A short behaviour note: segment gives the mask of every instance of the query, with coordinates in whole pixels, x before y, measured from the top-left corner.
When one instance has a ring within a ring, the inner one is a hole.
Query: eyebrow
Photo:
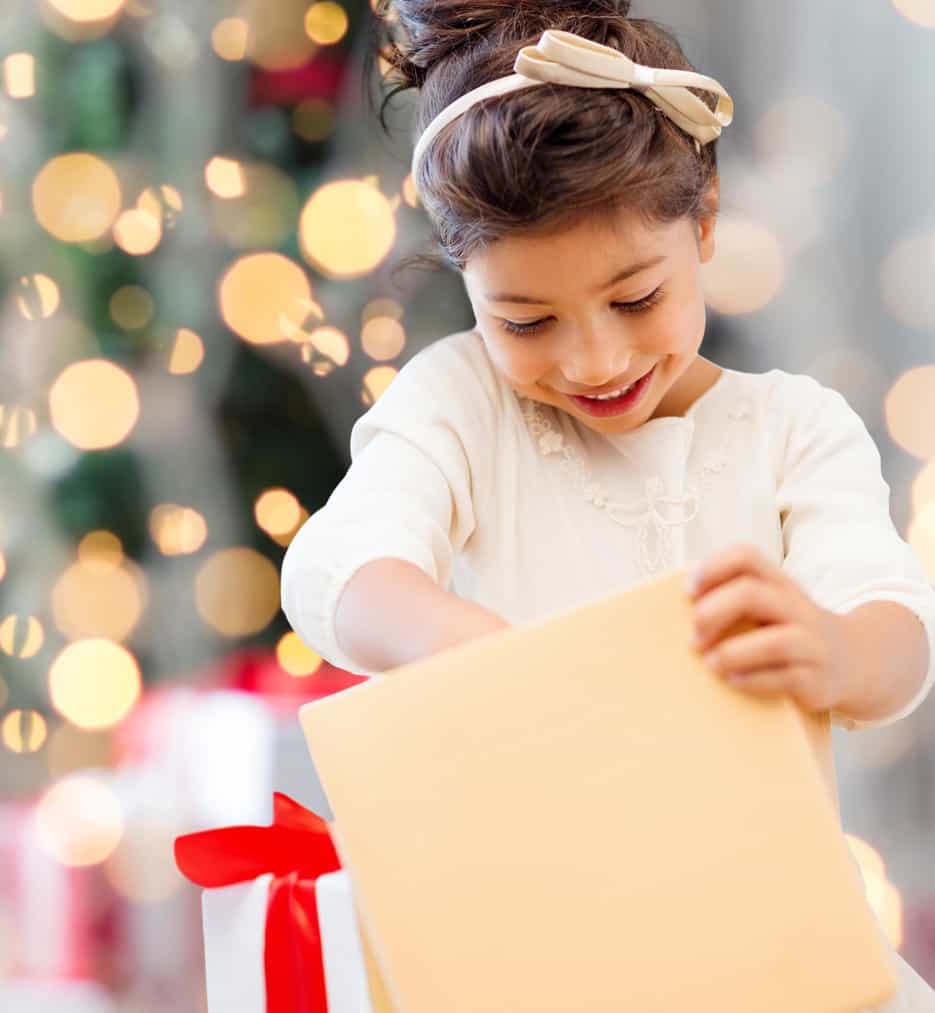
[[[604,284],[598,287],[594,292],[602,292],[624,281],[633,276],[659,264],[666,259],[664,255],[660,255],[651,259],[634,264],[618,273]],[[486,297],[488,301],[518,304],[525,304],[542,305],[547,304],[549,300],[527,295],[508,293],[488,293]]]

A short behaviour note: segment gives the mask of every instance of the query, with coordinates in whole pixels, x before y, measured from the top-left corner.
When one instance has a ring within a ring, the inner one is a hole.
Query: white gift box
[[[267,874],[248,882],[204,891],[202,902],[208,1007],[209,1013],[267,1013],[264,955],[268,896],[273,875]],[[342,870],[318,877],[315,886],[328,1005],[326,1013],[371,1013],[372,1009],[350,878],[346,872]]]

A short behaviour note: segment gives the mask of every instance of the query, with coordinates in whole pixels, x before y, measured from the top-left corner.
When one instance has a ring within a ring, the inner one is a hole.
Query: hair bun
[[[420,87],[433,67],[469,44],[485,39],[502,41],[532,37],[549,28],[572,30],[588,21],[625,21],[631,6],[631,0],[379,0],[375,9],[392,27],[390,45],[384,54],[405,84]]]

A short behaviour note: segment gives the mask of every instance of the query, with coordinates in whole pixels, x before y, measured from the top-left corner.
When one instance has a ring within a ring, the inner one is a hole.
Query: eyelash
[[[626,313],[632,313],[645,312],[658,302],[662,294],[661,286],[639,301],[628,303],[614,303],[613,305]],[[550,318],[545,319],[528,324],[520,324],[507,320],[502,321],[503,328],[511,334],[529,336],[540,332],[548,322]]]

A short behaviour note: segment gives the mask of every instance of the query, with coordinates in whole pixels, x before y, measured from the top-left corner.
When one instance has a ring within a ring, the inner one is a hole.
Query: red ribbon
[[[179,869],[191,882],[209,889],[248,881],[272,872],[265,931],[266,1013],[306,1013],[310,1010],[327,1010],[327,1001],[315,889],[315,878],[342,868],[325,821],[283,794],[274,793],[273,823],[270,827],[239,826],[185,835],[175,839],[175,858]]]

